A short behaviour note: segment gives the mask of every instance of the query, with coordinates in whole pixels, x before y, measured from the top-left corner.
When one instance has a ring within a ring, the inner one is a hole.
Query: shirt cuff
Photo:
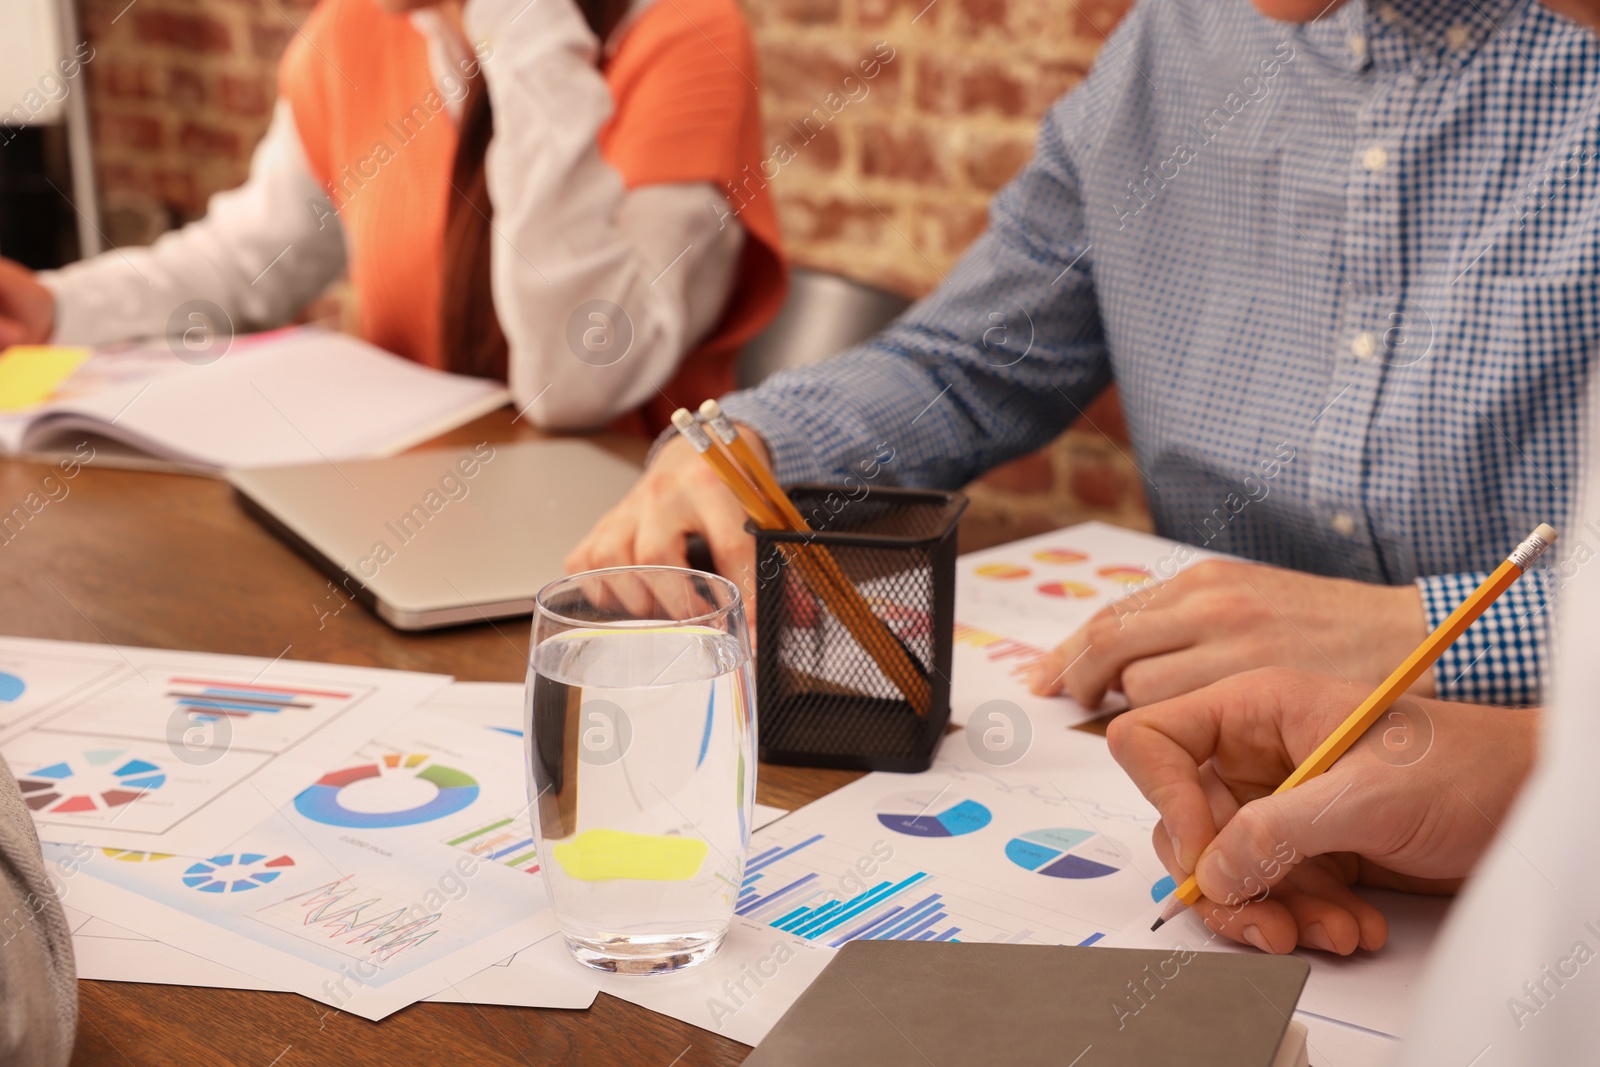
[[[1543,571],[1536,570],[1526,574],[1502,594],[1441,656],[1433,668],[1438,698],[1484,704],[1522,706],[1540,703],[1543,687],[1543,669],[1548,643],[1548,588]],[[1429,631],[1438,626],[1488,577],[1489,571],[1429,576],[1417,579]]]
[[[803,429],[804,421],[782,409],[791,399],[775,390],[750,389],[731,394],[719,401],[726,415],[734,421],[748,426],[760,436],[766,447],[770,464],[779,483],[785,486],[808,482],[816,483],[840,480],[839,472],[831,471]]]

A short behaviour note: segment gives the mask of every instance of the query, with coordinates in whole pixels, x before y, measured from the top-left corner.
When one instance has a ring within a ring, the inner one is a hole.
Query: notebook
[[[1305,1032],[1290,1020],[1310,967],[1297,957],[1198,952],[943,942],[858,941],[847,943],[750,1056],[744,1067],[839,1067],[866,1063],[879,1067],[996,1067],[1071,1067],[1282,1067],[1305,1064]]]
[[[0,395],[0,452],[49,454],[70,447],[86,433],[184,467],[217,470],[342,461],[392,455],[508,403],[509,396],[502,383],[432,370],[348,336],[310,327],[236,339],[225,355],[211,362],[188,362],[163,343],[97,351],[79,364],[56,356],[73,350],[25,352],[39,372],[49,360],[71,370],[41,403],[8,406]],[[29,401],[41,378],[36,373],[3,377]]]

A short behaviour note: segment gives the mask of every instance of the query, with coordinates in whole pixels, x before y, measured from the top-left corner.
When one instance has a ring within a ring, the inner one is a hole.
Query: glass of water
[[[664,973],[703,962],[716,953],[730,926],[747,853],[756,771],[754,695],[745,613],[736,585],[713,574],[667,567],[623,567],[578,574],[546,585],[537,595],[527,689],[527,734],[533,821],[542,874],[568,946],[581,964],[626,975]]]

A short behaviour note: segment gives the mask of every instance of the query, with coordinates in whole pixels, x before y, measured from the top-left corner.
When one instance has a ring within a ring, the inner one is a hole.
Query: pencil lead
[[[1166,920],[1164,917],[1159,917],[1153,924],[1150,929],[1153,932],[1159,929],[1164,924]]]

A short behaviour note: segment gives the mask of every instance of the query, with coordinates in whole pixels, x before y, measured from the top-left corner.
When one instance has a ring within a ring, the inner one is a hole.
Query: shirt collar
[[[1498,34],[1518,10],[1538,0],[1348,0],[1339,9],[1301,28],[1307,41],[1314,48],[1350,71],[1410,69],[1437,62],[1463,59],[1475,53],[1492,35]]]

